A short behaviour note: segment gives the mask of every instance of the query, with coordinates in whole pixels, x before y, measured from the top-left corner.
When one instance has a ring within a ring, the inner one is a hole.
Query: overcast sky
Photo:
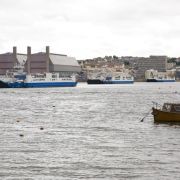
[[[26,53],[26,46],[32,46],[32,52],[44,51],[47,44],[51,47],[51,52],[65,54],[81,59],[91,58],[93,57],[109,55],[126,56],[126,55],[137,56],[162,55],[174,56],[179,57],[180,55],[180,0],[0,0],[0,53],[12,51],[12,46],[17,46],[19,52]]]

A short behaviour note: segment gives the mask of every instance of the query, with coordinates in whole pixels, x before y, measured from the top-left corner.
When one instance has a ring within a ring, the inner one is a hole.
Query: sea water
[[[76,88],[45,88],[23,89],[0,89],[0,179],[43,179],[64,179],[68,180],[79,179],[105,180],[134,179],[142,179],[146,180],[151,179],[180,179],[180,125],[164,124],[154,124],[152,115],[150,114],[141,122],[141,120],[149,111],[152,107],[152,100],[162,104],[165,102],[180,102],[180,83],[136,83],[128,85],[88,85],[85,83],[80,83]]]

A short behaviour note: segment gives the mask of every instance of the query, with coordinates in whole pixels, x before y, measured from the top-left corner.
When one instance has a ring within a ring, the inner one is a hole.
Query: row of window
[[[123,80],[128,79],[129,80],[133,78],[130,77],[124,77],[122,78]],[[115,77],[115,80],[119,80],[121,78],[119,77]]]
[[[37,79],[33,79],[33,81],[45,81],[47,79],[43,78],[37,78],[39,79],[35,78]],[[62,80],[71,80],[73,79],[67,78],[62,78]],[[52,81],[57,81],[59,79],[49,79]]]

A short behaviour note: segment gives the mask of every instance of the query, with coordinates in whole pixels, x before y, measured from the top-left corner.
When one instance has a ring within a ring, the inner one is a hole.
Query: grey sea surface
[[[51,179],[74,180],[82,179],[101,180],[138,179],[148,180],[167,179],[180,179],[180,125],[164,124],[154,124],[152,115],[150,113],[141,123],[140,121],[149,111],[152,107],[152,100],[162,104],[165,102],[180,102],[180,83],[135,83],[131,85],[88,85],[80,82],[76,88],[45,88],[23,89],[0,89],[0,179],[10,179],[15,180],[24,179],[47,180]]]

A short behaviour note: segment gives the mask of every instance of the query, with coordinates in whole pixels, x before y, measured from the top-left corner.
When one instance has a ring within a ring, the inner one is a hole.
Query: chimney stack
[[[27,49],[27,73],[30,74],[30,69],[31,69],[30,65],[31,51],[31,47],[28,46]]]
[[[29,45],[27,48],[27,55],[31,55],[31,47]]]
[[[49,72],[49,62],[50,56],[49,58],[50,52],[50,47],[48,46],[46,46],[46,57],[47,55],[46,62],[46,72]]]
[[[13,46],[13,54],[16,58],[17,54],[17,47],[15,46]]]
[[[49,56],[50,51],[50,47],[48,46],[46,46],[46,54]]]

